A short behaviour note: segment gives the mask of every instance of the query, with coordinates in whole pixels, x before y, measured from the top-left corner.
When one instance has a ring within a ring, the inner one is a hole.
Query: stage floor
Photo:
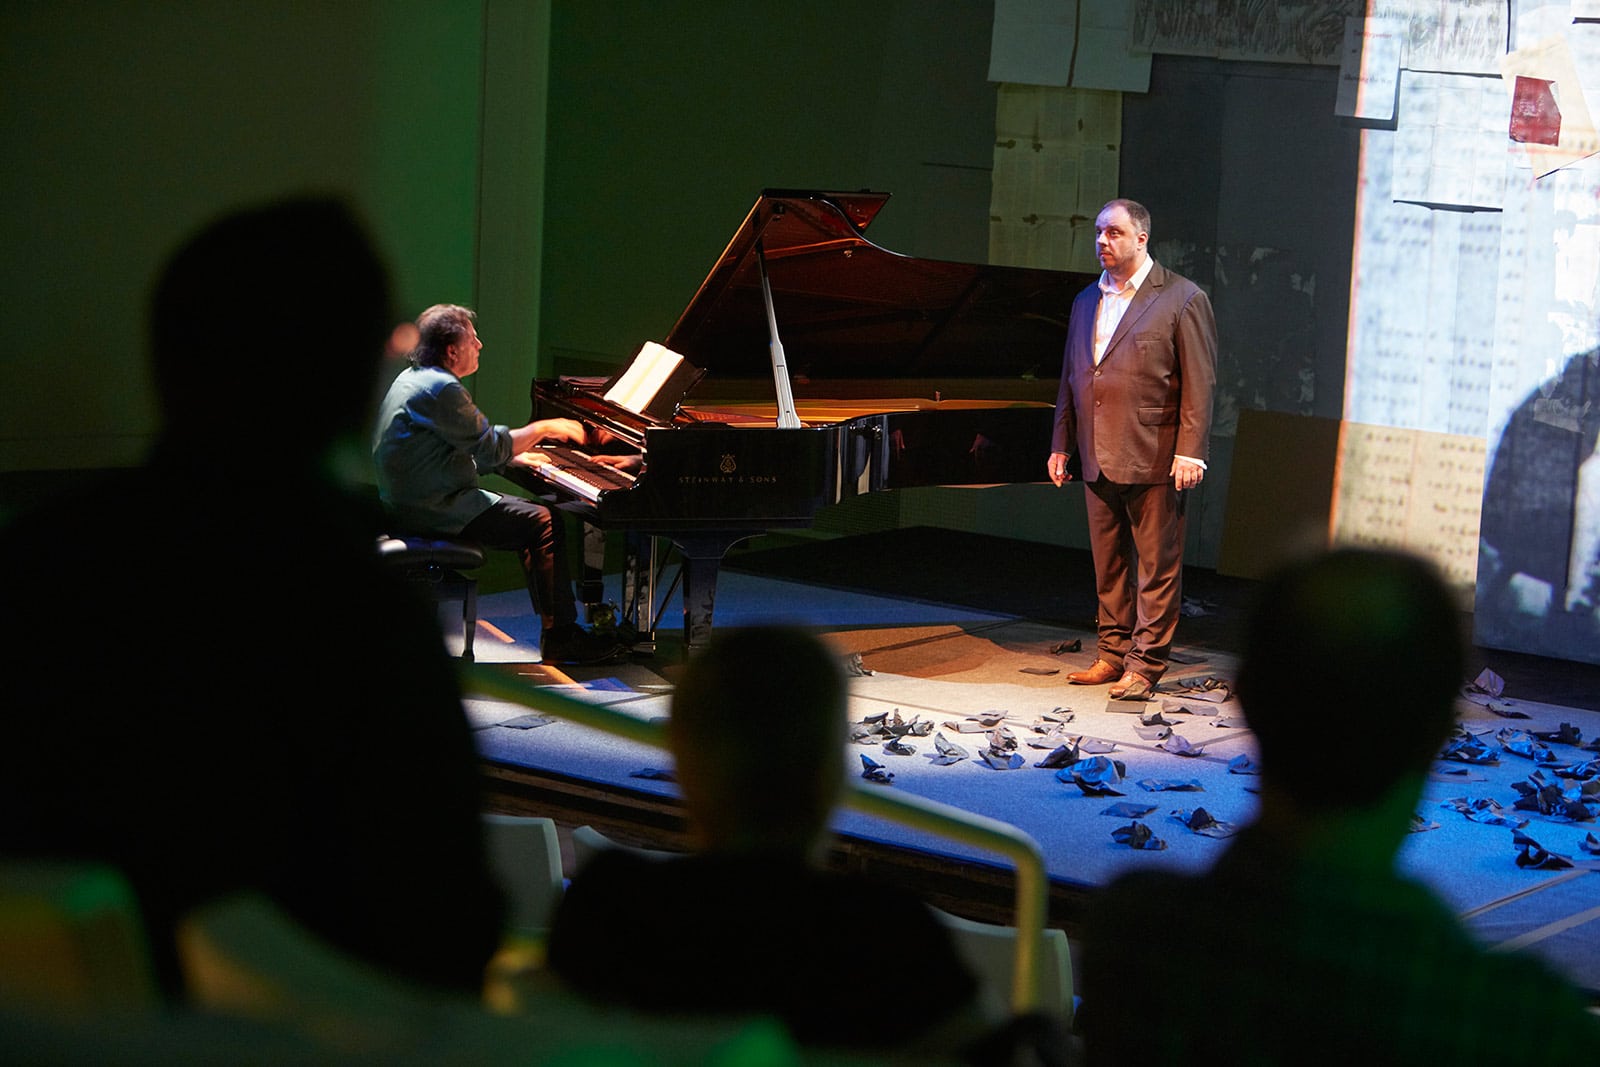
[[[1148,866],[1203,870],[1226,846],[1226,839],[1193,832],[1182,819],[1197,808],[1236,828],[1254,818],[1256,779],[1234,763],[1256,757],[1251,735],[1225,688],[1184,694],[1184,680],[1229,682],[1235,661],[1224,646],[1241,605],[1194,600],[1179,633],[1179,657],[1157,701],[1148,704],[1108,701],[1105,687],[1068,686],[1064,674],[1093,662],[1094,640],[1088,628],[1024,604],[1025,614],[776,578],[760,566],[723,570],[715,616],[721,626],[780,621],[810,626],[872,673],[851,679],[851,722],[882,714],[921,719],[970,755],[952,764],[937,762],[934,736],[913,737],[914,755],[892,755],[880,741],[849,748],[853,774],[865,755],[894,774],[888,786],[1015,824],[1040,843],[1053,883],[1088,892],[1124,870]],[[1409,838],[1400,865],[1461,913],[1485,942],[1533,951],[1600,999],[1600,876],[1591,869],[1519,869],[1510,828],[1467,820],[1449,802],[1488,799],[1509,810],[1518,795],[1513,785],[1539,769],[1531,760],[1506,753],[1496,765],[1439,764],[1417,813],[1424,828]],[[676,794],[672,783],[639,775],[670,765],[665,752],[559,720],[530,728],[527,708],[474,697],[467,703],[481,754],[496,770],[561,775],[645,808],[669,804]],[[538,624],[523,593],[482,596],[476,658],[539,685],[648,719],[665,715],[679,653],[668,640],[656,655],[582,671],[552,669],[537,663]],[[1352,761],[1384,740],[1382,724],[1363,714],[1361,684],[1342,679],[1331,664],[1327,677],[1306,679],[1304,712],[1325,722],[1329,760]],[[917,854],[926,864],[964,868],[998,865],[996,857],[850,812],[842,812],[834,827],[842,837]],[[1600,712],[1523,698],[1514,689],[1506,694],[1521,719],[1503,718],[1475,703],[1461,702],[1462,723],[1491,740],[1502,729],[1552,731],[1569,722],[1588,740],[1600,733]],[[1038,764],[1056,744],[1037,731],[1054,729],[1099,745],[1125,768],[1117,796],[1091,795]],[[1600,861],[1582,845],[1595,826],[1532,816],[1521,832],[1581,865]],[[997,717],[1019,741],[1014,768],[1000,769],[982,759],[986,734],[962,729]],[[1139,817],[1167,846],[1137,852],[1112,838],[1132,817],[1107,810],[1121,804],[1150,809]],[[750,698],[750,759],[781,759],[762,744],[760,691]],[[1564,763],[1595,757],[1569,745],[1551,744]],[[1158,710],[1171,724],[1164,739],[1141,719]],[[1180,901],[1170,917],[1179,929],[1185,920]]]

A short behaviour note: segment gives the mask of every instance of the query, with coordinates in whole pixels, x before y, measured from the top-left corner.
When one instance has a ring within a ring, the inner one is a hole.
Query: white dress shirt
[[[1098,283],[1102,295],[1098,303],[1095,323],[1094,346],[1094,362],[1097,367],[1102,360],[1110,339],[1115,332],[1138,290],[1147,278],[1154,264],[1153,258],[1146,254],[1142,264],[1127,281],[1119,285],[1103,270]],[[1197,464],[1203,471],[1208,469],[1205,461],[1179,454],[1178,458]]]
[[[1110,339],[1126,312],[1135,294],[1147,278],[1154,264],[1153,258],[1146,255],[1142,264],[1126,282],[1118,286],[1104,270],[1098,283],[1102,295],[1097,307],[1094,340],[1094,361],[1096,365],[1100,363]]]

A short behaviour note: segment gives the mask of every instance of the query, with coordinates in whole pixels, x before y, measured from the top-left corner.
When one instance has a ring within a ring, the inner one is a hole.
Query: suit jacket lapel
[[[1109,359],[1123,339],[1130,331],[1137,321],[1151,306],[1157,297],[1159,291],[1165,280],[1165,270],[1158,264],[1154,264],[1144,283],[1136,292],[1107,345],[1102,361]]]

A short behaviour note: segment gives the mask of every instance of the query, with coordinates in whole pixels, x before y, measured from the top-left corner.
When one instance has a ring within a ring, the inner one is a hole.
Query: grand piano
[[[720,560],[732,546],[765,530],[809,526],[818,508],[859,494],[924,485],[988,485],[1044,479],[1054,400],[1072,298],[1094,275],[916,259],[885,250],[863,235],[889,197],[886,193],[764,190],[678,320],[659,345],[648,343],[630,365],[612,379],[568,378],[532,382],[533,418],[577,418],[589,432],[584,447],[537,449],[534,465],[511,468],[521,485],[571,501],[589,523],[668,540],[680,553],[685,643],[692,649],[710,636]],[[653,642],[654,551],[646,578],[631,561],[625,583],[643,635]],[[631,456],[631,471],[603,464],[595,454]]]

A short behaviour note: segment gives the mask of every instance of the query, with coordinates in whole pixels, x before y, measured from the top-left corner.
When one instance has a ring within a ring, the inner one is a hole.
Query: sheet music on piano
[[[703,375],[703,371],[687,361],[684,356],[654,341],[647,341],[622,373],[604,394],[604,400],[638,415],[660,422],[670,419],[682,397]]]

